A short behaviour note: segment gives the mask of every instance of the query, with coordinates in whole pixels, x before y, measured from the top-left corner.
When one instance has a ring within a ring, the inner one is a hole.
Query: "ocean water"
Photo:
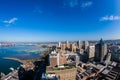
[[[6,74],[7,74],[12,71],[8,68],[13,67],[14,69],[18,69],[16,68],[19,67],[21,63],[20,63],[16,61],[10,60],[0,59],[0,72],[2,72]]]
[[[10,69],[8,68],[12,67],[16,69],[18,68],[16,67],[19,67],[21,63],[20,63],[16,61],[3,59],[5,57],[17,58],[22,59],[40,59],[40,53],[45,50],[45,48],[34,46],[14,46],[10,47],[0,47],[0,74],[2,72],[6,74],[8,74],[10,71]]]

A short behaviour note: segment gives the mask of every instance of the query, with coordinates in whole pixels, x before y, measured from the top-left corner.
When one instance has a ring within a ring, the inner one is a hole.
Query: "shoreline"
[[[22,60],[18,58],[5,57],[3,57],[3,59],[16,61],[21,63],[23,65],[27,65],[25,66],[32,65],[33,65],[34,60]]]
[[[3,57],[2,59],[11,60],[19,62],[22,64],[26,63],[22,60],[17,58],[6,57]]]

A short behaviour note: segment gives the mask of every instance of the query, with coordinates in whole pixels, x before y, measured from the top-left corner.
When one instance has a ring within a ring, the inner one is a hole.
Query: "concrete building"
[[[49,72],[52,72],[52,73],[54,72],[56,75],[60,76],[58,78],[57,80],[76,80],[76,71],[77,71],[76,68],[72,68],[72,69],[65,69],[65,70],[54,70],[54,71],[49,71]],[[48,71],[47,72],[48,72]],[[51,80],[51,79],[50,79]]]
[[[76,52],[76,48],[75,44],[70,44],[70,48],[72,52]]]
[[[80,50],[82,48],[82,44],[80,40],[78,40],[77,42],[77,46]]]
[[[104,58],[107,53],[107,45],[103,42],[102,38],[99,43],[95,45],[95,61],[102,62],[103,62]]]
[[[59,42],[58,45],[58,47],[61,47],[61,42]]]
[[[52,51],[50,55],[49,53],[50,59],[50,66],[53,67],[57,65],[59,65],[59,53],[56,53],[56,51]]]
[[[119,52],[117,53],[112,53],[111,55],[111,59],[115,61],[120,62],[120,53]]]
[[[76,56],[76,67],[80,62],[80,57],[77,53]]]
[[[89,42],[87,41],[85,41],[84,44],[84,48],[87,53],[87,51],[89,46]]]
[[[66,44],[61,44],[61,49],[63,52],[66,48]]]
[[[84,49],[80,49],[80,53],[83,54],[84,53]]]
[[[89,46],[88,49],[88,57],[89,59],[94,57],[95,53],[95,46]]]
[[[62,65],[66,63],[66,56],[62,55],[62,52],[60,52],[52,51],[50,55],[49,53],[50,59],[50,66],[52,67]]]
[[[107,66],[110,62],[111,58],[111,53],[108,53],[106,57],[105,63],[106,63]]]
[[[66,41],[66,47],[67,49],[70,48],[70,45],[68,41]]]

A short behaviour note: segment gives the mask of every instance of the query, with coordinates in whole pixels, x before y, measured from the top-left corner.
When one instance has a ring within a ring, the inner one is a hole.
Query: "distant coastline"
[[[31,59],[29,60],[30,59],[26,60],[22,60],[18,58],[5,57],[3,57],[3,59],[16,61],[21,63],[22,64],[26,65],[27,64],[32,63],[36,60]]]
[[[22,60],[21,59],[8,57],[3,57],[3,59],[16,61],[21,63],[24,64],[26,62]]]

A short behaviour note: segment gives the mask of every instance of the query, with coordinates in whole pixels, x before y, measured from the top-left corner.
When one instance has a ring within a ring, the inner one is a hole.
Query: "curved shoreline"
[[[24,61],[17,58],[5,57],[4,57],[1,59],[11,60],[19,62],[23,64],[26,63]]]

